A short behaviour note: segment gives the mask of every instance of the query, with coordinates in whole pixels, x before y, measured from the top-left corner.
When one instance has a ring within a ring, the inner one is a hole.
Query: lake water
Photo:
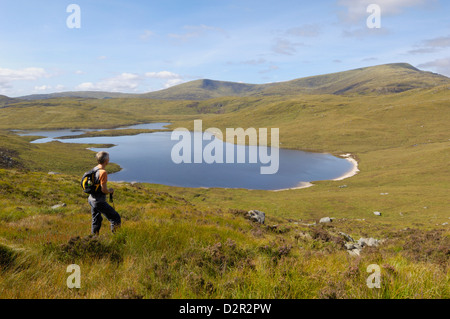
[[[246,155],[246,163],[225,163],[221,164],[191,163],[176,164],[172,161],[171,152],[173,147],[178,141],[171,140],[171,132],[161,132],[147,133],[131,136],[97,137],[89,138],[57,139],[57,137],[82,134],[86,130],[80,131],[61,130],[57,131],[49,131],[19,132],[20,135],[28,135],[45,136],[45,138],[33,141],[33,143],[43,143],[55,140],[66,143],[105,144],[114,144],[114,147],[105,149],[91,148],[95,151],[105,150],[110,153],[111,161],[120,165],[122,170],[109,176],[109,181],[143,182],[186,187],[196,187],[242,188],[251,189],[275,190],[300,187],[310,182],[324,180],[331,180],[343,176],[354,168],[354,164],[343,158],[336,157],[329,154],[313,153],[294,150],[279,149],[279,168],[277,174],[264,175],[260,174],[260,167],[266,165],[261,163],[250,164],[248,160],[249,148],[257,148],[257,146],[249,146],[235,145],[235,159],[239,150],[244,150]],[[162,129],[170,123],[154,123],[127,127],[132,128]],[[203,146],[210,142],[204,141]],[[221,142],[224,149],[226,144]]]

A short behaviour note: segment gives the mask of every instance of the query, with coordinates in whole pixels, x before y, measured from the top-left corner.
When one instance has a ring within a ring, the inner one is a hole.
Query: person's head
[[[109,162],[109,153],[104,151],[103,151],[96,153],[96,157],[98,164],[105,165],[107,165]]]

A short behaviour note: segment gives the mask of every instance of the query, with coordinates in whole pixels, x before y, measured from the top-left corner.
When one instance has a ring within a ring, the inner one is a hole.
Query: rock
[[[341,186],[338,187],[340,188],[347,188],[349,186],[345,185],[341,185]]]
[[[49,174],[47,175],[58,175],[62,173],[60,173],[51,171],[47,173]]]
[[[358,249],[351,249],[353,250],[348,250],[348,253],[352,256],[360,256],[360,251],[362,250]]]
[[[381,212],[375,211],[377,212],[372,213],[377,216],[381,216]]]
[[[257,210],[250,210],[249,212],[248,210],[247,216],[250,220],[263,224],[264,224],[265,220],[265,213]]]
[[[64,207],[66,207],[66,204],[64,203],[60,204],[58,204],[51,207],[51,209],[55,209],[54,210]]]
[[[345,239],[346,240],[350,242],[355,242],[355,241],[352,237],[345,233],[341,232],[338,233],[343,236]]]
[[[365,246],[374,247],[378,246],[379,243],[377,239],[371,238],[360,238],[357,243],[363,247]]]
[[[444,226],[449,224],[450,223],[446,222],[442,224]]]
[[[331,223],[334,218],[326,217],[322,218],[321,218],[319,222],[320,223]]]
[[[385,241],[383,240],[379,240],[372,238],[361,238],[356,242],[349,242],[345,243],[345,247],[348,253],[352,256],[359,256],[363,247],[367,246],[370,247],[375,247]]]

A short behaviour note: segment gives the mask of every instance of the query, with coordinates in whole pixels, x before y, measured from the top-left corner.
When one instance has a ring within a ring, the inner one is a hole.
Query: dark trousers
[[[92,234],[98,234],[100,230],[103,218],[102,219],[102,214],[107,218],[111,225],[111,231],[114,232],[116,228],[118,228],[121,224],[121,219],[120,215],[116,212],[114,208],[109,205],[106,201],[98,201],[89,196],[88,201],[91,207],[92,221]]]

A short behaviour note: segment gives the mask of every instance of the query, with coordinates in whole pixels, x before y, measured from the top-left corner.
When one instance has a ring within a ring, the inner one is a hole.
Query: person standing
[[[96,154],[98,165],[94,168],[96,176],[96,180],[98,180],[100,184],[99,190],[93,194],[89,194],[88,201],[91,207],[92,219],[92,225],[91,230],[93,235],[99,235],[100,230],[102,223],[102,213],[107,218],[111,225],[111,231],[114,233],[121,224],[121,218],[117,211],[106,202],[106,194],[114,194],[114,189],[107,186],[108,177],[105,169],[109,162],[109,152],[101,151]]]

